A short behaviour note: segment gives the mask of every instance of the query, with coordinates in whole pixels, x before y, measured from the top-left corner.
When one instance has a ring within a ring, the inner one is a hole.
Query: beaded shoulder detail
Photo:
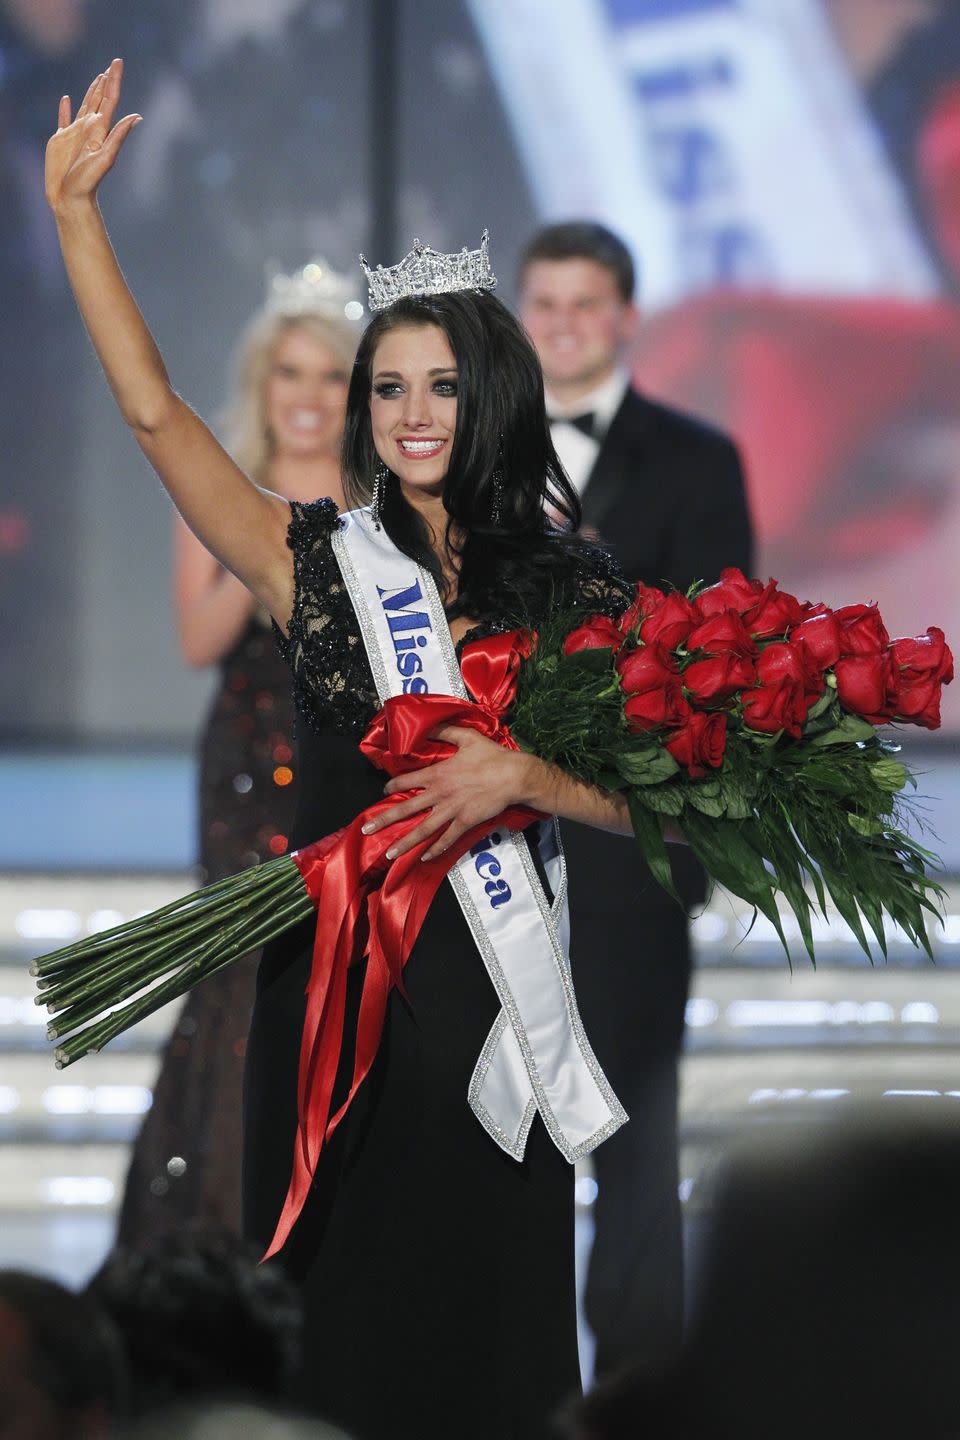
[[[331,535],[340,523],[335,501],[325,498],[306,504],[292,501],[287,543],[294,555],[294,606],[286,637],[275,624],[275,632],[280,650],[291,669],[296,707],[305,720],[316,730],[332,729],[361,739],[379,704],[355,613],[331,547]]]
[[[360,740],[380,705],[354,610],[331,546],[331,536],[340,524],[336,503],[326,498],[306,504],[291,501],[291,518],[287,540],[294,559],[294,605],[287,636],[273,623],[279,649],[291,669],[295,699],[299,713],[317,731],[333,729]],[[629,603],[630,590],[607,552],[592,546],[573,551],[568,579],[556,602],[569,609],[615,616]],[[458,655],[467,642],[511,629],[516,620],[506,613],[486,616],[457,643]]]

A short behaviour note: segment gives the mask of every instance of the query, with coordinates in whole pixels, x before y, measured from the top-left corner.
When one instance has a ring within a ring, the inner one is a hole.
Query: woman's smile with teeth
[[[323,414],[317,410],[307,409],[298,409],[289,413],[289,422],[294,428],[303,429],[314,429],[319,428],[323,420]]]
[[[447,442],[444,438],[432,438],[418,439],[408,438],[399,440],[399,444],[404,453],[413,456],[423,456],[437,454]]]

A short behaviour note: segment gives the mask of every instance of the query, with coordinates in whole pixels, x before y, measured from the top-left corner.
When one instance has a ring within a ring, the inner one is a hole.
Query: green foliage
[[[874,735],[874,727],[867,721],[851,714],[844,714],[835,727],[823,733],[815,735],[809,743],[817,748],[860,741],[869,741]]]

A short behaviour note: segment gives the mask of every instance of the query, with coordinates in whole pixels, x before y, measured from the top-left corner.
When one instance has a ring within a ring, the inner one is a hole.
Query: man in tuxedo
[[[629,841],[565,821],[563,831],[570,875],[571,959],[583,1020],[597,1055],[631,1120],[595,1152],[595,1237],[586,1287],[586,1315],[597,1339],[596,1370],[599,1375],[638,1359],[655,1368],[668,1362],[679,1342],[682,1323],[683,1273],[677,1142],[677,1077],[690,975],[688,917],[657,885]],[[584,527],[611,549],[629,580],[687,588],[694,580],[714,580],[725,565],[751,569],[751,532],[740,460],[731,439],[695,419],[648,398],[632,388],[621,358],[638,322],[632,259],[623,243],[602,225],[574,222],[547,226],[533,237],[522,256],[519,280],[520,315],[540,355],[555,448],[582,501]],[[674,875],[688,910],[705,898],[705,878],[683,847],[673,847]]]

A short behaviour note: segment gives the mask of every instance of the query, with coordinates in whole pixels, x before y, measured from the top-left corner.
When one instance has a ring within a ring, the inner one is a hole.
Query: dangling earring
[[[492,480],[492,495],[491,518],[494,525],[499,525],[501,521],[501,511],[504,486],[502,473],[499,467],[493,471]]]
[[[491,478],[492,484],[491,518],[493,525],[499,525],[501,520],[502,499],[504,487],[503,470],[503,433],[501,428],[499,433],[497,457]]]
[[[385,485],[389,472],[385,464],[380,460],[375,469],[371,505],[371,514],[376,530],[381,530],[381,514],[383,502]]]

